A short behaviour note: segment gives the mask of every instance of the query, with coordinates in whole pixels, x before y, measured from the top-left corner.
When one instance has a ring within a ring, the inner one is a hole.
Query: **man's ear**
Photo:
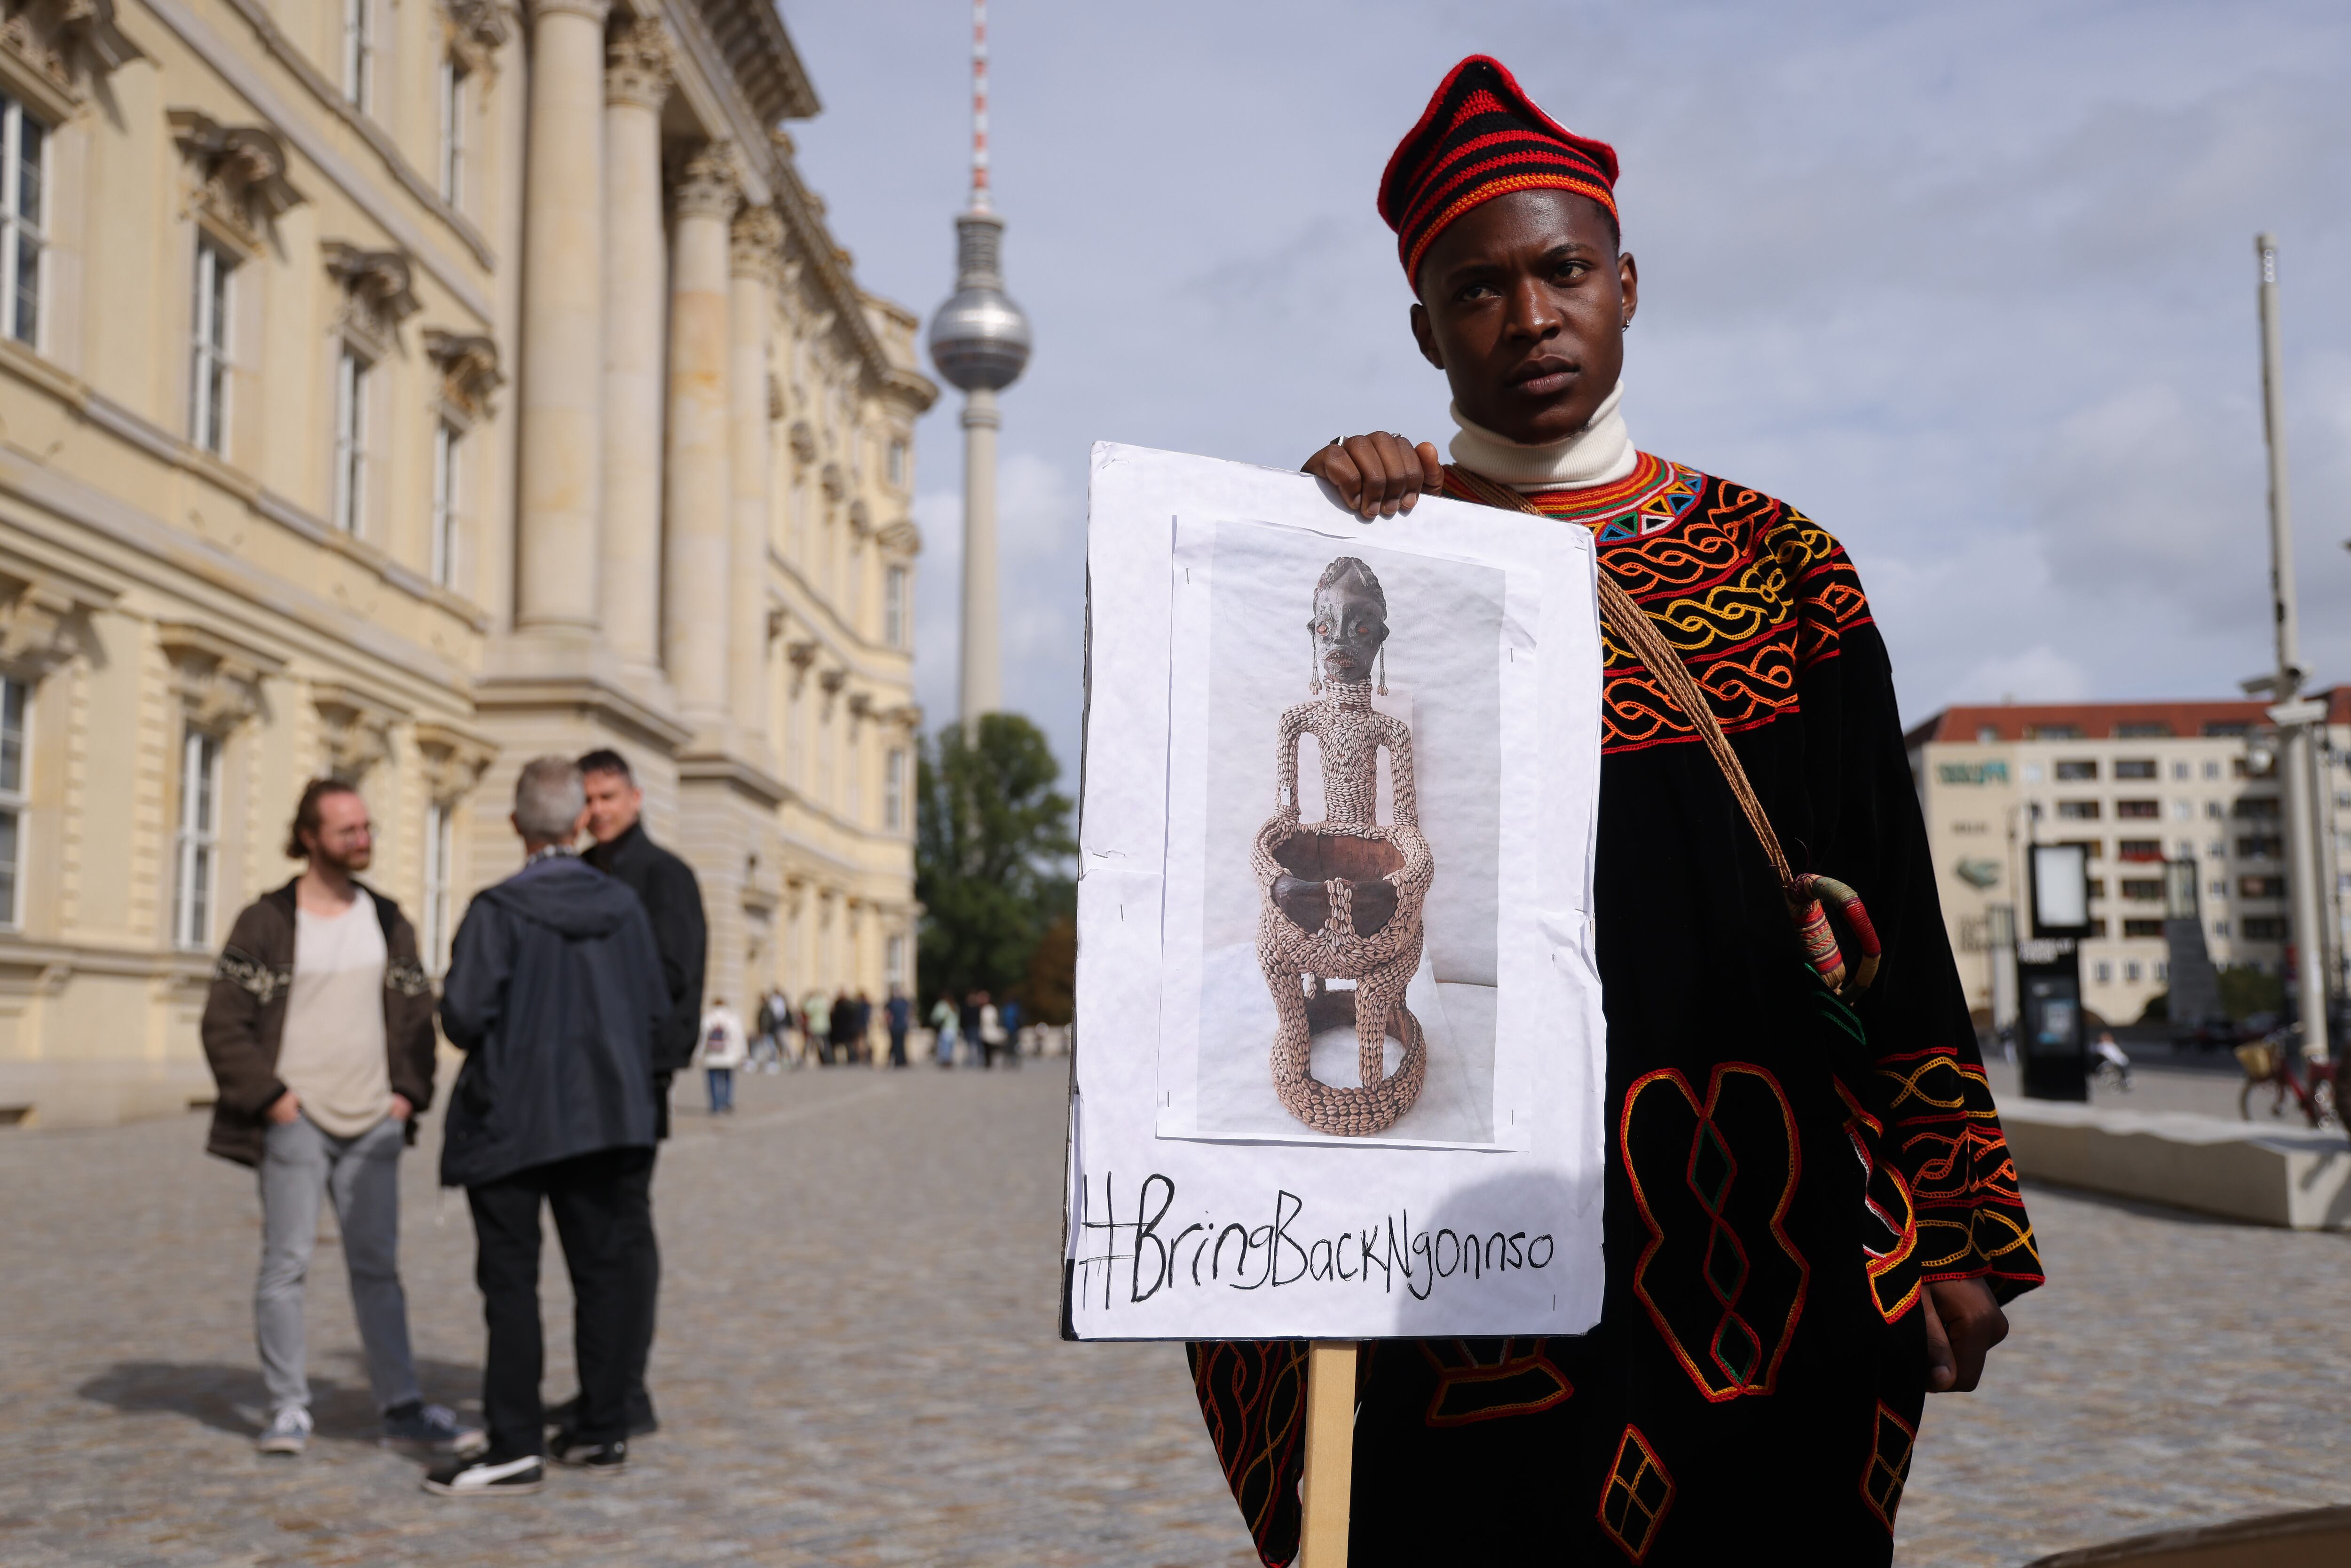
[[[1433,331],[1431,321],[1424,305],[1416,300],[1410,308],[1410,324],[1416,343],[1425,360],[1441,371],[1446,368]]]
[[[576,841],[582,832],[586,831],[590,814],[588,809],[584,806],[576,818],[567,841]]]
[[[525,836],[519,825],[518,817],[514,813],[510,812],[508,818],[510,825],[518,836]]]
[[[1618,259],[1618,269],[1623,303],[1622,321],[1628,328],[1637,310],[1639,287],[1637,267],[1634,256],[1629,253],[1622,253]]]

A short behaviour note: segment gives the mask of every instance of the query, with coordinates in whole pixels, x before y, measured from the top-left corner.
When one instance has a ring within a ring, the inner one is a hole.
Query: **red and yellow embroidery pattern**
[[[1550,1357],[1541,1338],[1471,1342],[1458,1339],[1418,1342],[1421,1352],[1437,1372],[1437,1385],[1424,1417],[1431,1427],[1456,1427],[1509,1416],[1535,1414],[1561,1404],[1573,1395],[1573,1385]]]
[[[1301,1462],[1307,1344],[1303,1340],[1264,1342],[1205,1342],[1186,1345],[1198,1398],[1219,1463],[1265,1563],[1289,1563],[1297,1552],[1302,1521],[1296,1481]]]
[[[1758,1065],[1728,1061],[1714,1068],[1703,1103],[1678,1069],[1656,1070],[1636,1081],[1626,1093],[1620,1123],[1620,1149],[1637,1207],[1651,1236],[1634,1269],[1634,1291],[1698,1392],[1711,1403],[1771,1393],[1804,1304],[1811,1269],[1783,1228],[1801,1170],[1800,1141],[1792,1108],[1776,1077]]]
[[[1891,1535],[1895,1528],[1895,1520],[1915,1448],[1916,1429],[1881,1401],[1876,1404],[1870,1455],[1865,1464],[1859,1490],[1865,1504]]]
[[[1904,1167],[1917,1212],[1919,1269],[1925,1281],[1980,1277],[2032,1286],[2043,1279],[2037,1247],[2019,1191],[2018,1175],[1981,1070],[1964,1064],[1949,1051],[1942,1050],[1883,1057],[1878,1071],[1891,1085],[1889,1113],[1895,1160]]]
[[[1878,1311],[1886,1322],[1893,1323],[1911,1309],[1923,1284],[1914,1259],[1919,1239],[1917,1217],[1909,1188],[1900,1174],[1879,1156],[1884,1144],[1882,1124],[1865,1111],[1842,1081],[1831,1080],[1848,1113],[1844,1129],[1863,1171],[1864,1217],[1862,1238],[1865,1273]]]
[[[1527,498],[1546,514],[1592,528],[1601,565],[1645,608],[1687,664],[1726,732],[1754,728],[1798,710],[1797,680],[1802,672],[1839,653],[1842,633],[1870,620],[1867,601],[1843,547],[1808,517],[1765,495],[1641,453],[1630,476],[1606,486],[1531,492]],[[1697,739],[1695,729],[1637,657],[1604,629],[1604,751],[1626,751]],[[1474,500],[1456,481],[1448,480],[1448,493]]]
[[[1602,1529],[1635,1565],[1643,1562],[1653,1545],[1673,1500],[1677,1487],[1651,1444],[1635,1425],[1626,1425],[1602,1494],[1597,1518]]]

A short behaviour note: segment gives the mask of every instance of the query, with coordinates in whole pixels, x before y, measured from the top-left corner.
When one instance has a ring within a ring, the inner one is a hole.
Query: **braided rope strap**
[[[1423,906],[1434,875],[1433,858],[1417,825],[1411,737],[1405,725],[1372,708],[1368,685],[1334,684],[1328,695],[1284,712],[1278,746],[1277,810],[1257,834],[1250,861],[1261,891],[1257,953],[1280,1019],[1270,1060],[1274,1087],[1284,1108],[1309,1128],[1332,1134],[1362,1137],[1391,1127],[1417,1100],[1426,1071],[1423,1028],[1403,1000],[1424,946]],[[1311,1075],[1311,1043],[1315,1031],[1352,1023],[1357,1038],[1359,1088],[1322,1083]],[[1313,734],[1320,750],[1326,810],[1322,822],[1301,822],[1297,786],[1298,739]],[[1376,823],[1376,752],[1390,750],[1393,822]],[[1396,1071],[1384,1072],[1385,1042],[1392,1034],[1404,1047]],[[1330,989],[1330,978],[1354,979],[1353,991]]]
[[[1724,730],[1685,663],[1648,614],[1604,569],[1596,571],[1600,607],[1604,621],[1664,686],[1668,698],[1689,717],[1773,867],[1795,926],[1803,958],[1831,991],[1853,997],[1867,988],[1876,975],[1882,946],[1860,897],[1850,886],[1817,873],[1793,873],[1766,812]],[[1547,517],[1520,492],[1455,465],[1446,470],[1486,505]],[[1861,956],[1848,967],[1822,901],[1834,905]]]

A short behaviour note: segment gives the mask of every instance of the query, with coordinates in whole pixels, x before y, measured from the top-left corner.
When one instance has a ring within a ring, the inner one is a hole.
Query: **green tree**
[[[946,726],[919,754],[917,778],[916,896],[925,909],[920,934],[917,973],[923,998],[982,988],[1001,998],[1020,989],[1040,939],[1057,918],[1073,913],[1075,898],[1067,863],[1077,849],[1071,831],[1071,801],[1054,788],[1061,771],[1040,730],[1021,715],[987,714],[969,736],[961,724]]]

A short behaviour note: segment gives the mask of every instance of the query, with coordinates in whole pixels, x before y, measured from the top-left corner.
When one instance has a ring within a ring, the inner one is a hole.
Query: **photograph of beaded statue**
[[[1207,728],[1198,737],[1173,737],[1173,764],[1206,771],[1198,1028],[1192,1072],[1193,1135],[1482,1145],[1494,1142],[1500,662],[1505,573],[1453,558],[1391,551],[1310,531],[1229,522],[1217,528],[1207,582]]]

